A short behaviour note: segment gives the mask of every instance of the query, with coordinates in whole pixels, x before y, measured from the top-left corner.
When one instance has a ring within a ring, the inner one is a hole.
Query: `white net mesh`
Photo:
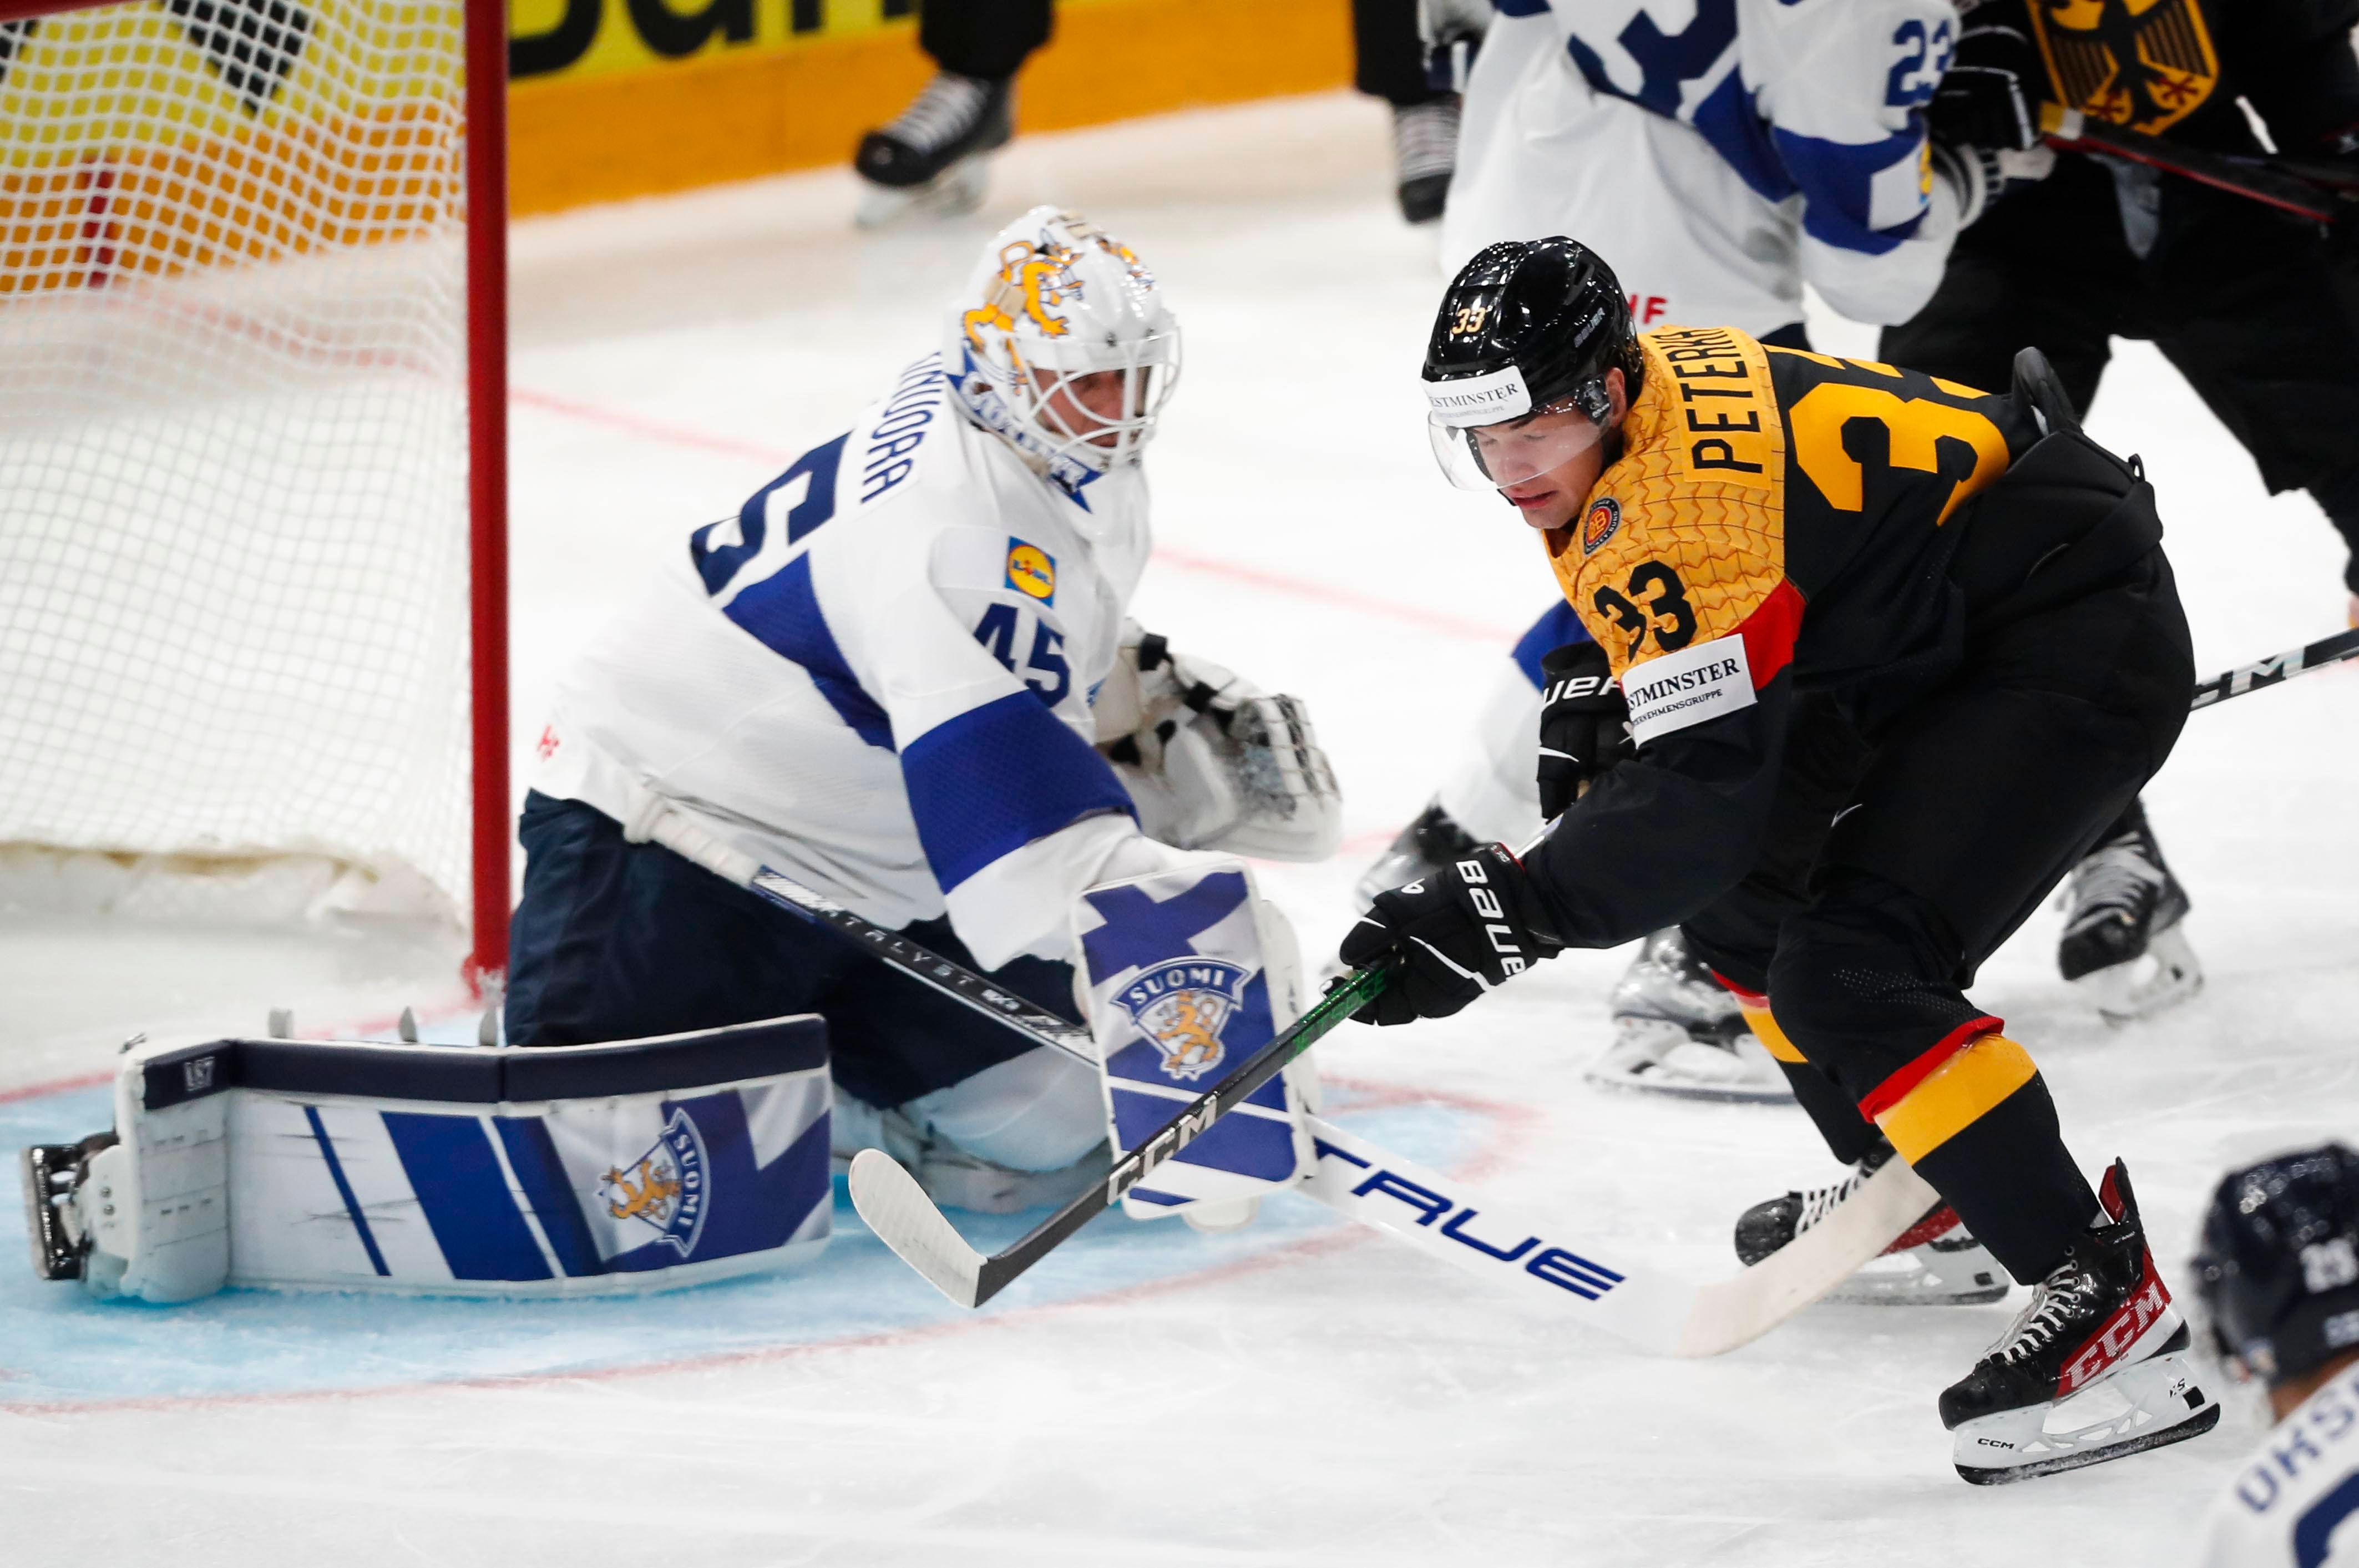
[[[332,905],[422,909],[457,919],[468,893],[468,551],[463,146],[463,6],[460,0],[151,0],[0,25],[0,898],[51,905],[265,920]]]

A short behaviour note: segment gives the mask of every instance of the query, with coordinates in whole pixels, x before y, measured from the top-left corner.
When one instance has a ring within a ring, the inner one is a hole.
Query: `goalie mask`
[[[1180,332],[1151,273],[1129,248],[1077,214],[1044,205],[1034,209],[994,237],[951,314],[944,362],[970,416],[1013,444],[1032,465],[1071,491],[1116,466],[1136,462],[1179,376]]]

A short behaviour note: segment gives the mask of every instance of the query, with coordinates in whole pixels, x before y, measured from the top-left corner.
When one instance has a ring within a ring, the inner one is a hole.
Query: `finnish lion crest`
[[[1142,1035],[1161,1052],[1160,1072],[1181,1083],[1193,1081],[1219,1067],[1227,1056],[1222,1032],[1239,1008],[1251,971],[1225,961],[1190,956],[1168,960],[1143,971],[1116,992],[1115,1000],[1133,1018]]]
[[[611,1218],[636,1220],[657,1230],[659,1238],[684,1258],[694,1250],[704,1221],[709,1194],[706,1152],[701,1131],[683,1109],[675,1108],[654,1144],[630,1164],[608,1168],[601,1181],[598,1192]]]

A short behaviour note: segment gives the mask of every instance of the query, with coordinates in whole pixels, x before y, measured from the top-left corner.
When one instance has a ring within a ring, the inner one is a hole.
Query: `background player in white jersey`
[[[1614,234],[1615,260],[1636,326],[1733,323],[1766,343],[1804,349],[1802,288],[1807,281],[1843,315],[1873,323],[1907,320],[1938,287],[1952,239],[2015,180],[2042,177],[2053,160],[2044,150],[1992,152],[1931,134],[1926,111],[1937,90],[1974,98],[1983,123],[2027,115],[2018,82],[1984,78],[1945,80],[1958,27],[1951,0],[1726,0],[1697,5],[1633,0],[1501,0],[1468,80],[1458,171],[1443,222],[1443,261],[1451,269],[1487,245],[1558,234]],[[1677,931],[1652,935],[1616,987],[1612,1005],[1614,1038],[1589,1073],[1593,1081],[1714,1099],[1784,1099],[1784,1083],[1745,1026],[1740,1007],[1689,954]],[[1541,722],[1543,655],[1584,636],[1561,604],[1527,630],[1484,703],[1474,747],[1361,885],[1361,901],[1475,843],[1525,838],[1538,821],[1532,754]]]
[[[2207,1527],[2203,1568],[2304,1568],[2359,1564],[2359,1155],[2339,1142],[2272,1159],[2228,1175],[2214,1192],[2194,1263],[2198,1294],[2218,1354],[2234,1376],[2262,1381],[2274,1429],[2218,1498]]]
[[[1285,1023],[1296,968],[1284,917],[1251,895],[1239,863],[1200,847],[1313,860],[1332,853],[1340,800],[1300,706],[1181,655],[1125,619],[1151,547],[1141,454],[1180,372],[1180,332],[1152,276],[1133,252],[1079,216],[1042,206],[992,239],[948,321],[944,351],[918,360],[844,431],[813,447],[728,517],[693,531],[659,580],[561,681],[520,828],[528,864],[513,931],[506,1019],[511,1041],[538,1046],[625,1039],[816,1010],[831,1026],[840,1148],[880,1145],[910,1162],[941,1201],[991,1208],[1047,1200],[1087,1177],[1109,1113],[1098,1074],[996,1027],[646,840],[667,811],[1039,1005],[1074,1017],[1074,949],[1132,960],[1207,952],[1170,892],[1222,877],[1233,997],[1204,999],[1212,1031]]]

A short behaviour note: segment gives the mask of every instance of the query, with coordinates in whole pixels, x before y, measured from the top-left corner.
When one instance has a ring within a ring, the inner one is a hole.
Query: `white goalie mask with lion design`
[[[975,420],[1011,442],[1034,466],[1070,490],[1113,468],[1136,462],[1179,377],[1180,334],[1152,275],[1130,248],[1076,213],[1044,205],[1030,211],[991,240],[967,288],[951,309],[944,362],[963,405]]]

